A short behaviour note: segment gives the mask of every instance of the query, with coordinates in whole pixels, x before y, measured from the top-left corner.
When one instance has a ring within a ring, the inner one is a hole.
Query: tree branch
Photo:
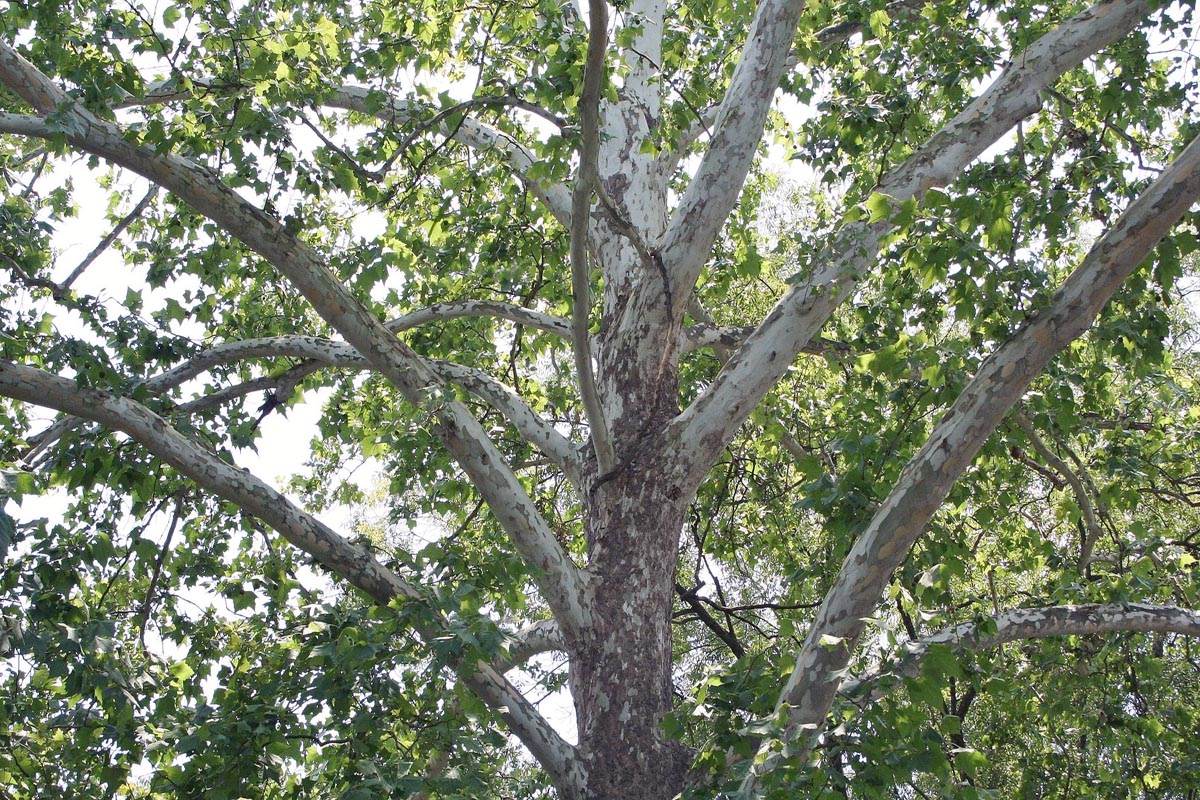
[[[74,381],[53,375],[0,358],[0,394],[91,420],[126,434],[198,485],[263,520],[292,544],[384,606],[395,598],[420,599],[420,590],[375,560],[367,549],[346,540],[257,477],[220,459],[217,454],[175,430],[163,418],[136,401],[78,385]]]
[[[565,650],[565,643],[561,629],[553,619],[547,619],[529,624],[514,634],[507,653],[504,658],[493,663],[493,668],[500,672],[506,672],[524,663],[534,656],[548,652]]]
[[[614,448],[599,396],[591,359],[590,332],[591,293],[589,228],[592,197],[599,187],[598,160],[600,141],[600,119],[599,106],[606,74],[605,65],[608,42],[608,12],[606,0],[590,0],[588,48],[579,103],[580,132],[579,165],[572,195],[570,237],[572,299],[571,338],[581,397],[591,432],[591,442],[596,453],[599,473],[606,474],[615,468]]]
[[[852,296],[854,288],[876,259],[879,239],[891,228],[885,219],[873,224],[863,221],[848,224],[831,237],[811,279],[790,289],[760,324],[709,387],[673,422],[680,445],[679,456],[695,481],[699,479],[763,397],[785,373],[805,344],[812,340],[837,307]],[[1062,24],[1023,51],[975,101],[881,181],[877,192],[899,201],[922,197],[929,188],[945,185],[1018,122],[1040,107],[1040,91],[1064,72],[1131,31],[1150,10],[1144,0],[1104,0]]]
[[[564,797],[579,797],[585,781],[582,760],[575,757],[575,748],[562,739],[533,705],[490,665],[479,661],[474,674],[464,679],[468,686],[482,699],[495,709],[547,772],[555,786]]]
[[[521,144],[497,129],[468,117],[452,130],[443,125],[442,133],[467,146],[483,151],[494,149],[505,154],[513,171],[563,226],[570,228],[571,202],[566,187],[559,184],[545,185],[529,177],[531,170],[537,162],[533,155]],[[356,112],[388,122],[398,123],[417,120],[422,109],[415,104],[406,103],[380,91],[361,87],[347,86],[334,90],[323,102],[324,106]]]
[[[1090,496],[1078,474],[1051,450],[1038,434],[1031,421],[1022,411],[1017,411],[1012,415],[1018,425],[1026,435],[1034,449],[1070,486],[1084,520],[1084,533],[1082,537],[1078,562],[1078,572],[1082,575],[1086,574],[1094,545],[1102,534]]]
[[[156,456],[202,487],[267,523],[288,541],[385,607],[394,599],[423,600],[421,590],[381,564],[366,548],[345,539],[257,477],[222,460],[215,453],[179,433],[161,417],[139,403],[95,389],[78,386],[74,381],[0,359],[0,394],[95,421],[125,433]],[[557,782],[573,779],[572,749],[508,681],[481,662],[474,673],[464,680],[497,711]]]
[[[88,254],[60,285],[63,291],[67,290],[99,256],[107,250],[133,222],[137,220],[150,204],[158,192],[158,186],[152,185],[142,198],[128,214],[122,218],[109,234]]]
[[[501,301],[466,300],[439,303],[411,312],[386,323],[386,327],[393,332],[399,332],[426,324],[450,319],[472,317],[495,317],[557,335],[568,340],[571,335],[570,322],[562,318]]]
[[[712,136],[711,129],[716,122],[722,104],[713,104],[695,112],[696,117],[691,126],[682,132],[672,148],[659,156],[658,163],[663,175],[671,175],[694,144],[704,135]],[[846,42],[852,36],[870,29],[861,18],[830,25],[817,32],[814,37],[817,44],[826,48]],[[893,0],[882,9],[889,14],[912,13],[919,9],[925,0]],[[783,74],[787,74],[797,66],[798,60],[797,54],[794,50],[789,53]]]
[[[1055,606],[1009,610],[980,622],[966,623],[949,627],[936,634],[904,644],[904,653],[896,664],[883,664],[854,680],[845,682],[840,692],[859,703],[875,701],[887,692],[886,678],[918,677],[924,660],[934,646],[947,645],[958,651],[987,649],[1017,640],[1116,633],[1176,633],[1200,637],[1200,613],[1184,608],[1134,603]]]
[[[370,313],[326,267],[319,255],[272,216],[254,206],[224,184],[216,174],[184,158],[133,144],[111,123],[100,120],[69,97],[7,44],[0,43],[0,81],[44,114],[56,112],[62,126],[40,125],[42,130],[25,135],[65,137],[72,146],[132,170],[171,191],[261,255],[302,292],[316,311],[383,375],[398,388],[407,401],[430,412],[438,421],[435,432],[481,493],[522,557],[534,568],[534,578],[546,600],[564,626],[573,630],[585,625],[590,613],[585,573],[572,563],[519,481],[476,420],[456,399],[439,390],[440,380],[416,354]]]
[[[451,139],[478,151],[497,150],[505,154],[513,171],[546,206],[564,227],[568,226],[570,204],[566,188],[560,185],[545,186],[530,177],[530,169],[537,161],[524,146],[498,129],[468,117],[452,128],[444,124],[445,117],[472,107],[501,105],[524,109],[560,125],[563,121],[540,108],[513,96],[474,98],[437,113],[430,124]],[[335,89],[321,102],[325,107],[355,112],[389,123],[420,122],[428,107],[419,103],[402,101],[381,90],[355,86],[343,86]],[[145,96],[128,98],[112,108],[119,109],[171,103],[195,97],[197,89],[225,94],[239,93],[245,88],[239,85],[221,85],[203,78],[193,78],[189,89],[181,89],[170,80],[153,85]]]
[[[282,379],[292,386],[320,368],[327,367],[361,370],[370,368],[369,362],[348,344],[298,334],[224,343],[208,349],[188,361],[146,381],[144,385],[151,394],[159,395],[214,367],[248,359],[291,357],[306,360],[281,376],[262,376],[179,405],[176,410],[187,414],[257,391],[274,389]],[[580,464],[574,444],[528,406],[520,396],[483,371],[446,361],[426,360],[426,364],[440,377],[461,387],[483,400],[500,412],[526,440],[549,458],[576,487],[580,485]],[[46,447],[48,431],[38,435],[38,450]],[[67,431],[68,427],[54,435],[55,440]]]
[[[852,549],[825,598],[797,658],[796,667],[780,695],[779,709],[787,708],[788,725],[782,738],[789,743],[789,754],[802,759],[824,719],[864,625],[894,570],[900,565],[928,521],[982,445],[1031,382],[1057,352],[1086,331],[1109,298],[1200,195],[1200,142],[1198,138],[1137,198],[1093,248],[1055,294],[1049,308],[1036,313],[1029,322],[985,360],[918,453],[909,461],[892,491]],[[763,751],[743,785],[748,791],[776,759]]]
[[[754,159],[776,88],[783,75],[804,4],[804,0],[760,0],[745,45],[719,110],[710,145],[669,223],[662,240],[660,254],[674,291],[672,317],[681,313],[717,236],[739,196]]]
[[[575,487],[580,488],[582,479],[580,458],[576,446],[539,415],[514,391],[483,371],[447,361],[434,360],[429,362],[433,370],[447,380],[458,385],[498,410],[523,437],[552,461]]]
[[[532,623],[514,634],[507,655],[489,665],[492,672],[499,676],[519,666],[535,655],[564,648],[561,631],[555,621],[551,619]],[[443,749],[429,758],[423,777],[427,780],[441,775],[450,763],[452,749]],[[422,791],[412,795],[412,800],[429,800],[432,796],[429,791]],[[551,757],[557,761],[566,761],[570,756],[569,749],[565,754],[554,753]],[[550,742],[558,735],[552,731],[543,734]],[[461,710],[461,704],[455,699],[452,704],[456,714]],[[485,686],[471,688],[482,696]],[[572,773],[574,781],[581,780],[577,774]],[[558,750],[560,745],[554,744],[553,749]]]

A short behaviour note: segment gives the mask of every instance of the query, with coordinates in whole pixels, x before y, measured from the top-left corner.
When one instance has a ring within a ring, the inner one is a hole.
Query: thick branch
[[[591,307],[589,242],[590,210],[593,195],[599,186],[598,163],[600,140],[600,117],[599,108],[605,76],[608,12],[606,0],[591,0],[589,26],[588,48],[579,103],[580,129],[579,165],[572,197],[570,248],[572,299],[571,339],[581,397],[591,432],[591,441],[596,453],[599,472],[605,475],[615,467],[615,456],[611,436],[600,400],[592,364],[589,332]]]
[[[116,126],[98,119],[76,103],[9,46],[0,43],[0,81],[44,114],[54,111],[70,120],[64,137],[73,146],[138,173],[169,190],[234,235],[271,263],[305,295],[316,311],[404,395],[408,401],[431,412],[439,420],[436,433],[475,484],[523,557],[535,569],[535,580],[556,616],[568,627],[583,626],[588,615],[584,573],[573,564],[511,470],[475,418],[458,402],[437,388],[441,383],[417,355],[371,314],[327,268],[316,253],[272,216],[257,208],[223,184],[217,175],[187,159],[131,144]],[[64,135],[43,124],[44,130],[26,135]]]
[[[664,175],[671,175],[694,144],[704,135],[711,135],[711,129],[717,119],[721,104],[714,104],[699,110],[691,126],[682,132],[672,148],[659,156],[660,168]],[[858,19],[833,24],[815,33],[814,38],[817,46],[831,48],[844,42],[854,35],[870,31],[861,14]],[[925,0],[893,0],[882,9],[890,15],[909,14],[915,12]],[[785,75],[797,66],[799,56],[793,50],[789,55],[784,70]]]
[[[832,237],[811,279],[788,290],[709,388],[675,421],[682,460],[693,479],[698,481],[760,400],[785,373],[805,344],[810,342],[837,307],[848,299],[877,257],[879,240],[891,225],[887,221],[850,223]],[[881,182],[878,191],[897,200],[920,199],[929,188],[946,185],[1015,124],[1039,108],[1041,89],[1095,52],[1125,36],[1150,11],[1144,0],[1103,0],[1035,42],[1003,71],[987,90]]]
[[[1086,331],[1106,302],[1200,194],[1200,142],[1198,138],[1139,196],[1094,247],[1054,296],[1048,309],[1041,311],[986,360],[934,430],[926,444],[907,464],[897,483],[844,562],[813,623],[793,671],[780,696],[779,707],[789,709],[784,740],[793,740],[803,730],[803,740],[791,743],[790,753],[802,758],[825,717],[861,631],[894,570],[900,565],[926,524],[980,448],[1034,378],[1057,352]],[[747,776],[746,789],[751,787],[774,759],[767,758]]]
[[[1117,633],[1176,633],[1200,637],[1200,613],[1184,608],[1133,603],[1059,606],[1010,610],[990,618],[986,624],[975,622],[953,626],[931,636],[907,643],[898,663],[883,665],[844,685],[840,693],[861,702],[877,699],[887,693],[886,678],[919,677],[922,663],[933,647],[946,644],[956,650],[982,650],[1018,640]]]
[[[127,434],[160,459],[208,490],[266,522],[288,541],[383,605],[398,597],[413,599],[421,597],[418,589],[375,560],[368,550],[344,539],[260,479],[224,461],[213,452],[176,431],[164,419],[137,402],[95,389],[78,386],[74,381],[0,359],[0,394],[97,422]]]
[[[228,463],[171,427],[164,419],[137,402],[102,391],[79,386],[73,381],[0,359],[0,394],[89,419],[123,432],[198,485],[266,522],[287,540],[383,606],[397,598],[422,599],[420,590],[378,562],[368,549],[343,538],[254,475]],[[570,748],[517,690],[488,666],[480,664],[477,673],[465,679],[505,719],[522,740],[557,779],[570,773]]]
[[[776,88],[784,72],[799,20],[805,4],[803,0],[760,0],[746,43],[718,113],[711,143],[670,222],[664,236],[660,254],[674,292],[672,318],[681,313],[719,232],[738,198],[754,159]]]

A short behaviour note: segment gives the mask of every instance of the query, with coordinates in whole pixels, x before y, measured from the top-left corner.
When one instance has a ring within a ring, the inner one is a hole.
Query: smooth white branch
[[[886,219],[872,224],[862,221],[848,224],[831,238],[811,278],[787,291],[707,389],[674,422],[683,470],[698,482],[761,399],[782,378],[800,351],[813,339],[835,310],[853,294],[853,289],[877,260],[879,240],[892,226]],[[1009,130],[1040,107],[1041,91],[1060,75],[1133,30],[1150,9],[1143,0],[1103,0],[1040,38],[1018,56],[977,99],[881,181],[877,191],[898,201],[922,197],[929,188],[946,185]]]
[[[1200,195],[1200,142],[1198,138],[1135,200],[1093,248],[1054,295],[1049,308],[1037,312],[1020,330],[988,357],[934,429],[928,441],[908,463],[894,487],[849,553],[817,614],[797,658],[796,666],[780,694],[778,709],[786,709],[789,722],[785,736],[791,754],[801,758],[811,744],[811,735],[823,722],[856,643],[894,570],[901,564],[929,520],[979,450],[1049,360],[1088,329],[1105,303]],[[769,769],[774,758],[763,758],[749,774],[743,787],[752,788],[759,774]]]
[[[506,655],[501,659],[493,663],[493,667],[500,672],[506,672],[526,662],[531,658],[542,653],[565,650],[565,642],[561,629],[552,618],[528,624],[512,635]]]
[[[903,644],[902,653],[896,661],[882,664],[842,686],[840,693],[862,704],[881,697],[888,691],[887,678],[916,677],[920,675],[922,664],[934,646],[948,646],[957,651],[979,651],[1015,641],[1042,638],[1120,633],[1175,633],[1200,637],[1200,612],[1178,607],[1136,603],[1090,604],[1013,609],[980,621],[951,626],[935,634]]]
[[[8,45],[0,42],[0,81],[45,116],[53,114],[62,122],[35,135],[62,136],[73,147],[134,171],[172,192],[258,253],[299,289],[316,311],[413,404],[430,412],[439,420],[434,431],[475,485],[523,558],[534,570],[534,579],[549,605],[566,629],[585,626],[590,613],[586,573],[574,565],[514,474],[478,422],[464,406],[440,388],[442,382],[414,352],[369,312],[325,265],[319,255],[300,238],[286,230],[278,220],[254,206],[223,183],[217,174],[185,158],[134,144],[125,137],[119,127],[92,115]]]
[[[660,256],[669,277],[673,301],[672,318],[681,314],[703,266],[709,258],[714,241],[736,203],[753,162],[776,91],[785,70],[805,0],[760,0],[745,45],[717,114],[711,142],[670,221],[662,241]]]

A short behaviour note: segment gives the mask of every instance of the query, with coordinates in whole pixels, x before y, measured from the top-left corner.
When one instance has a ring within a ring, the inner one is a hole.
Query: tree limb
[[[1034,449],[1070,486],[1084,520],[1084,534],[1081,542],[1078,563],[1078,572],[1082,575],[1086,574],[1094,545],[1102,534],[1091,498],[1079,475],[1050,449],[1038,434],[1031,420],[1022,412],[1018,410],[1013,414],[1013,418],[1026,435]]]
[[[682,132],[672,148],[658,157],[659,168],[664,175],[671,175],[694,144],[704,135],[712,136],[711,129],[715,123],[722,104],[714,104],[699,110],[691,126]],[[815,43],[826,48],[843,43],[852,36],[870,30],[861,18],[832,24],[814,34]],[[925,0],[893,0],[882,9],[889,14],[911,13],[919,9]],[[794,50],[789,53],[784,70],[785,75],[798,65],[798,55]]]
[[[81,417],[125,433],[163,461],[207,490],[266,522],[292,544],[384,606],[395,598],[417,599],[423,596],[419,589],[379,563],[365,548],[346,540],[257,477],[226,462],[215,453],[178,432],[160,416],[136,401],[92,388],[78,386],[76,382],[0,358],[0,394]]]
[[[257,391],[273,389],[282,379],[292,386],[320,368],[327,367],[361,370],[370,368],[369,362],[349,345],[317,337],[297,335],[283,336],[229,342],[214,346],[172,369],[146,380],[143,385],[151,394],[160,395],[216,366],[249,359],[291,357],[306,360],[281,376],[262,376],[179,405],[177,411],[190,413]],[[483,371],[446,361],[425,360],[432,371],[445,380],[460,386],[498,410],[528,442],[537,448],[562,470],[573,485],[580,486],[580,465],[574,444],[528,406],[520,396]],[[46,431],[36,437],[39,451],[48,444]],[[67,431],[68,427],[56,432],[55,440]]]
[[[515,97],[507,96],[474,98],[437,114],[432,124],[443,134],[460,143],[478,151],[496,150],[504,153],[513,171],[546,206],[564,227],[568,226],[570,204],[565,187],[558,184],[546,186],[530,177],[530,169],[536,162],[534,156],[521,144],[498,129],[467,116],[453,128],[444,124],[445,117],[470,107],[499,105],[520,108],[549,119],[556,124],[561,124],[561,120],[539,108]],[[321,104],[325,107],[355,112],[390,123],[419,122],[429,107],[422,104],[400,100],[381,90],[355,86],[344,86],[333,89]],[[224,94],[236,94],[245,88],[239,85],[225,85],[203,78],[193,78],[189,89],[181,89],[172,81],[153,83],[145,96],[131,97],[113,106],[114,110],[170,103],[195,97],[197,89]]]
[[[590,342],[591,281],[589,228],[592,197],[599,188],[598,159],[600,140],[600,119],[599,106],[606,74],[605,65],[608,42],[608,12],[606,0],[590,0],[589,36],[582,88],[578,106],[580,122],[579,164],[572,196],[570,234],[570,252],[572,296],[571,341],[581,397],[590,428],[592,445],[596,453],[599,473],[606,474],[615,468],[615,456],[611,436],[600,400],[592,364]]]
[[[789,743],[789,754],[802,759],[825,718],[845,668],[864,626],[894,570],[900,565],[928,521],[977,452],[1032,380],[1057,352],[1086,331],[1109,298],[1200,195],[1200,142],[1198,138],[1137,198],[1092,249],[1055,294],[1050,307],[1035,314],[1030,321],[986,359],[916,455],[909,461],[892,491],[852,549],[825,598],[797,658],[796,666],[779,697],[779,709],[787,709],[788,722],[783,739]],[[776,757],[762,752],[742,787],[750,791]]]
[[[746,177],[753,162],[775,92],[784,72],[800,17],[805,5],[804,0],[760,0],[742,53],[720,107],[709,147],[669,223],[662,240],[660,255],[669,276],[669,284],[674,287],[672,318],[681,313],[718,234],[741,193]]]
[[[60,285],[63,291],[67,290],[99,256],[109,248],[132,223],[137,220],[150,204],[158,192],[158,186],[152,185],[142,198],[126,216],[121,219],[118,223],[88,255],[83,259]]]
[[[499,672],[506,672],[524,663],[534,656],[548,652],[565,650],[565,643],[561,629],[553,619],[546,619],[529,624],[514,634],[505,657],[493,663],[493,667]]]
[[[699,479],[763,397],[785,373],[805,344],[812,340],[837,307],[847,300],[877,257],[879,240],[891,225],[885,220],[873,224],[863,221],[847,224],[831,238],[811,278],[789,290],[749,337],[710,386],[672,423],[681,446],[678,454],[695,481]],[[1103,0],[1034,42],[1009,65],[979,97],[879,183],[878,192],[899,201],[922,197],[929,188],[945,185],[1019,121],[1040,108],[1040,91],[1064,72],[1131,31],[1150,10],[1144,0]]]
[[[450,319],[470,317],[495,317],[557,335],[568,340],[571,335],[570,322],[562,318],[529,309],[508,302],[483,300],[465,300],[439,303],[413,311],[386,323],[386,327],[394,332],[399,332],[434,322]]]
[[[257,477],[226,462],[211,451],[176,431],[161,417],[139,403],[95,389],[78,386],[74,381],[0,359],[0,394],[91,420],[127,434],[150,452],[204,488],[267,523],[288,541],[385,607],[394,599],[423,600],[422,591],[377,561],[367,548],[345,539]],[[573,773],[571,748],[508,681],[482,662],[465,680],[508,724],[557,782],[568,780]]]
[[[965,623],[949,627],[936,634],[903,645],[903,653],[897,663],[881,665],[852,681],[847,681],[839,692],[859,703],[870,702],[883,696],[887,692],[886,678],[919,677],[924,659],[934,646],[947,645],[956,650],[978,651],[1017,640],[1116,633],[1177,633],[1200,637],[1200,613],[1186,608],[1135,603],[1058,606],[1009,610],[980,622]]]
[[[524,146],[499,130],[468,117],[452,130],[443,126],[443,133],[468,146],[481,151],[493,149],[505,154],[514,172],[562,225],[569,228],[571,216],[571,202],[566,187],[560,184],[546,185],[528,176],[537,160]],[[348,86],[335,89],[322,103],[327,107],[353,111],[385,121],[398,123],[418,119],[421,108],[415,104],[404,102],[382,92],[363,87]]]
[[[9,46],[0,42],[0,81],[46,116],[56,112],[61,125],[26,126],[23,119],[12,127],[25,127],[28,135],[47,137],[64,136],[70,145],[138,173],[171,191],[256,251],[299,289],[318,313],[412,403],[427,410],[438,420],[435,432],[476,486],[523,558],[534,568],[534,580],[557,617],[569,629],[583,626],[590,613],[585,573],[575,566],[478,422],[456,399],[438,390],[440,381],[412,350],[375,318],[325,266],[318,254],[271,215],[259,209],[224,184],[216,174],[184,158],[137,145],[124,138],[120,129],[88,112]],[[0,117],[0,128],[9,119]]]

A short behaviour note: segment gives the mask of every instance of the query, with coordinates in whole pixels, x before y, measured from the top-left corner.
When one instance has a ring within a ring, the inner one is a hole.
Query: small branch
[[[70,287],[97,258],[109,248],[131,224],[139,218],[149,206],[158,192],[158,187],[153,184],[143,197],[127,215],[123,217],[110,233],[88,254],[60,285],[61,290],[65,293]]]
[[[561,651],[565,649],[565,642],[560,628],[554,619],[539,620],[524,627],[513,635],[506,657],[493,663],[493,668],[498,672],[504,673],[523,664],[536,655],[548,652]]]
[[[22,266],[6,253],[0,253],[0,258],[6,263],[18,282],[29,288],[42,288],[50,291],[53,297],[57,299],[65,295],[65,291],[62,286],[50,280],[31,276]]]
[[[559,184],[545,185],[529,177],[530,171],[537,162],[533,155],[521,144],[499,130],[467,116],[453,131],[443,127],[442,133],[467,146],[480,151],[495,149],[505,154],[511,169],[564,227],[569,227],[571,202],[566,188]],[[365,87],[346,86],[336,89],[324,100],[323,105],[359,113],[387,122],[400,123],[419,119],[423,108]]]
[[[745,654],[745,649],[733,630],[722,625],[705,607],[703,600],[697,593],[699,587],[689,589],[676,582],[675,587],[676,595],[687,604],[697,619],[724,643],[737,658],[742,658]]]
[[[150,582],[145,595],[139,615],[139,640],[144,651],[145,647],[145,632],[152,612],[154,598],[164,565],[170,549],[170,545],[179,523],[182,513],[183,494],[176,495],[176,501],[170,524],[154,564]]]
[[[1156,427],[1154,423],[1134,420],[1124,416],[1114,419],[1106,419],[1094,412],[1089,412],[1082,414],[1082,421],[1090,427],[1102,430],[1127,430],[1145,432],[1153,431]]]
[[[1085,533],[1082,537],[1078,566],[1079,574],[1086,575],[1095,543],[1103,533],[1098,523],[1091,498],[1082,480],[1069,465],[1055,454],[1041,438],[1034,427],[1032,421],[1020,410],[1013,413],[1013,418],[1028,438],[1034,449],[1070,486],[1084,520]]]
[[[592,196],[599,185],[598,165],[600,116],[599,109],[606,71],[608,9],[606,0],[591,0],[587,57],[583,75],[583,85],[579,102],[580,128],[579,166],[572,197],[570,235],[570,252],[572,283],[572,344],[581,397],[591,431],[591,440],[596,453],[599,475],[608,474],[616,467],[616,457],[593,371],[590,348],[590,252],[589,231]]]
[[[468,300],[439,303],[411,312],[386,323],[386,327],[393,332],[400,332],[423,325],[450,319],[476,317],[495,317],[557,335],[568,340],[571,336],[571,324],[568,320],[501,301]]]
[[[1013,446],[1010,451],[1011,457],[1028,467],[1049,482],[1054,489],[1060,490],[1068,485],[1061,475],[1032,458],[1020,448]]]

